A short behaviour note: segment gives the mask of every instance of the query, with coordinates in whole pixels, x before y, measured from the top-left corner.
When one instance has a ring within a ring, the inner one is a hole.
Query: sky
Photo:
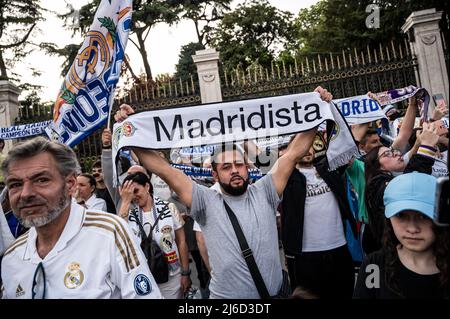
[[[191,21],[183,21],[171,27],[164,24],[159,24],[150,31],[146,48],[149,55],[149,62],[154,75],[165,73],[174,74],[180,50],[182,46],[188,43],[197,41],[194,26]],[[63,59],[54,56],[50,56],[36,50],[15,67],[15,72],[19,73],[24,81],[43,85],[41,97],[43,101],[54,101],[64,78],[60,75]],[[34,32],[33,39],[34,43],[52,42],[61,47],[71,43],[81,43],[82,39],[79,35],[73,36],[72,32],[67,30],[63,26],[63,21],[57,18],[54,14],[46,13],[43,21],[37,25],[42,32]],[[318,0],[268,0],[272,5],[282,10],[292,12],[295,16],[300,10],[318,2]],[[42,6],[55,12],[62,13],[67,12],[67,4],[71,5],[76,9],[87,3],[87,0],[41,0]],[[130,58],[131,65],[135,73],[139,74],[143,72],[142,60],[135,46],[128,40],[126,52]],[[30,66],[36,67],[43,73],[39,78],[32,78]],[[244,2],[244,0],[233,0],[232,7]]]

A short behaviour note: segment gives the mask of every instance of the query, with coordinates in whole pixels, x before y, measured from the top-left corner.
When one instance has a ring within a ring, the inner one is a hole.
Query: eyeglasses
[[[32,287],[32,299],[37,299],[37,294],[38,294],[37,290],[41,290],[41,299],[45,299],[46,297],[46,276],[43,264],[44,263],[40,262],[37,267],[34,274],[33,278]],[[42,281],[43,283],[41,289],[38,289],[38,285],[39,287],[38,281]]]
[[[401,156],[402,154],[402,152],[398,150],[394,149],[388,149],[377,157],[377,160],[383,157],[388,157]]]

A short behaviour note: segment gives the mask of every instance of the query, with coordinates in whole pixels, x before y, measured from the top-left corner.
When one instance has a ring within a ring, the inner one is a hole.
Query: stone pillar
[[[436,12],[436,8],[413,12],[407,19],[402,28],[403,33],[408,33],[411,49],[418,59],[418,74],[416,73],[417,82],[419,86],[424,87],[431,95],[439,93],[443,94],[448,104],[449,102],[449,84],[440,29],[439,22],[442,17],[442,11]]]
[[[18,97],[21,92],[19,88],[10,82],[6,80],[1,80],[0,83],[0,128],[6,127],[13,126],[16,118],[18,117],[19,107]],[[5,147],[2,154],[6,154],[11,149],[13,144],[13,140],[5,140]]]
[[[222,102],[222,97],[220,79],[218,65],[219,57],[219,53],[214,49],[206,49],[204,50],[196,51],[196,55],[192,56],[193,60],[197,67],[197,71],[199,80],[201,96],[202,103]]]

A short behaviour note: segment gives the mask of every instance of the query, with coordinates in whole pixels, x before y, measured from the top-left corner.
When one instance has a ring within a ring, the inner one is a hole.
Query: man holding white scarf
[[[252,252],[270,296],[276,295],[282,284],[282,269],[279,256],[275,216],[277,207],[288,179],[293,170],[298,159],[304,156],[311,146],[317,127],[297,134],[286,153],[278,159],[271,174],[267,175],[254,184],[248,186],[248,167],[243,155],[236,149],[219,152],[215,155],[213,163],[213,177],[221,186],[221,193],[196,184],[181,171],[172,167],[154,151],[135,148],[134,151],[145,168],[159,176],[177,193],[182,203],[191,208],[190,214],[201,225],[208,251],[212,270],[210,288],[212,298],[261,298],[243,256],[235,232],[225,210],[224,199],[236,215]],[[122,106],[115,116],[116,121],[122,121],[134,111],[128,106]],[[325,89],[319,87],[314,91],[319,93],[322,100],[329,102],[333,96]]]

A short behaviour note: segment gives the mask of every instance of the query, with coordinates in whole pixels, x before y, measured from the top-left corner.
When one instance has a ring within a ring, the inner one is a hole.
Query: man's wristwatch
[[[181,274],[181,276],[190,276],[191,272],[191,270],[189,269],[186,270],[182,269]]]

